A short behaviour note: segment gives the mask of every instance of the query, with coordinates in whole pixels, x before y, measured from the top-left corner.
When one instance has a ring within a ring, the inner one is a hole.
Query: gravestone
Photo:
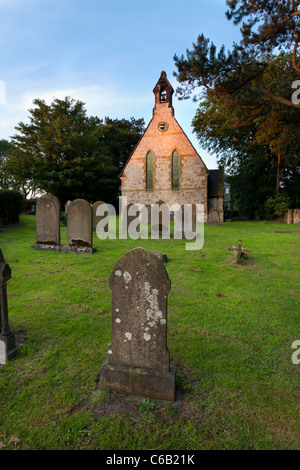
[[[300,222],[300,209],[294,209],[294,224],[299,224]]]
[[[69,204],[70,206],[71,201],[69,199],[65,205],[65,214],[67,215]]]
[[[299,224],[300,222],[300,209],[289,209],[285,216],[284,215],[283,221],[288,224]]]
[[[60,242],[60,204],[58,199],[54,196],[50,194],[46,194],[38,199],[36,206],[36,243],[32,245],[32,248],[48,250],[60,251],[61,247]]]
[[[14,357],[18,349],[15,339],[15,334],[10,330],[9,325],[8,313],[7,294],[7,283],[10,278],[11,280],[11,269],[4,259],[1,249],[0,250],[0,364],[5,364],[7,360],[8,360]]]
[[[96,232],[97,227],[98,223],[106,217],[107,217],[108,213],[108,210],[106,204],[102,201],[96,201],[93,205],[92,207],[93,211],[93,232]],[[100,215],[98,210],[98,215],[97,216],[97,211],[98,207],[103,206],[104,204],[104,206],[101,211],[101,215]],[[108,232],[108,225],[107,223],[104,227],[104,232]]]
[[[175,401],[175,368],[170,366],[169,350],[167,348],[167,299],[171,284],[170,280],[163,264],[154,254],[142,248],[137,248],[125,254],[116,264],[110,277],[109,284],[112,294],[111,340],[108,353],[108,358],[103,364],[100,371],[100,390],[109,389],[116,392],[148,398],[170,401]]]
[[[67,245],[62,248],[62,251],[66,251],[80,253],[92,253],[96,251],[93,247],[92,217],[92,207],[85,199],[76,199],[69,204],[67,218]]]
[[[208,224],[211,225],[216,225],[220,224],[220,217],[219,212],[215,209],[211,209],[208,213]]]
[[[294,222],[294,211],[293,209],[289,209],[287,215],[287,224],[293,224]]]

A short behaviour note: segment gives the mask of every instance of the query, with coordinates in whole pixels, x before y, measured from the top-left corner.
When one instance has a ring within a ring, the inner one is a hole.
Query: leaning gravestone
[[[93,207],[93,232],[96,232],[97,227],[98,223],[106,217],[107,217],[108,213],[107,205],[102,201],[97,201],[93,204],[92,209]],[[108,232],[108,225],[107,223],[104,227],[104,232]],[[98,210],[98,214],[97,213],[97,209],[101,206],[105,206],[101,208],[101,210]],[[101,211],[101,216],[99,213]]]
[[[109,346],[108,358],[103,364],[100,371],[100,390],[109,389],[116,392],[148,398],[170,401],[175,401],[175,369],[170,366],[169,350],[167,348],[167,298],[171,283],[163,263],[152,253],[142,248],[136,248],[123,256],[116,264],[110,277],[109,284],[112,294],[111,342]]]
[[[60,243],[60,204],[58,199],[54,196],[50,194],[46,194],[37,200],[36,209],[36,243],[31,247],[39,249],[60,251],[61,248]]]
[[[219,212],[215,209],[211,209],[208,214],[208,224],[211,225],[216,225],[220,224],[220,217]]]
[[[15,334],[10,330],[9,325],[8,313],[7,294],[7,283],[10,278],[11,280],[11,269],[4,259],[1,249],[0,250],[0,364],[5,364],[7,360],[8,360],[14,357],[18,349],[15,339]]]
[[[62,248],[62,251],[67,251],[81,253],[92,253],[96,251],[93,247],[92,218],[92,207],[86,200],[80,199],[76,199],[69,204],[67,218],[67,245]]]

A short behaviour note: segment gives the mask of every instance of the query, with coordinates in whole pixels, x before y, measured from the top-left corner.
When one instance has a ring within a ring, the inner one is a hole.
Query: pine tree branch
[[[270,90],[267,89],[263,81],[263,73],[261,73],[257,78],[257,83],[260,90],[264,96],[265,99],[269,99],[269,100],[277,102],[284,105],[285,106],[287,106],[300,109],[300,104],[296,104],[291,101],[273,94]]]

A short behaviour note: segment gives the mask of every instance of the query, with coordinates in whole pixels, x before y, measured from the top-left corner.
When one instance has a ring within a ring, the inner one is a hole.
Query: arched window
[[[180,163],[179,152],[176,150],[175,150],[172,155],[172,188],[175,189],[179,189],[179,177]]]
[[[153,154],[150,152],[148,152],[146,158],[146,189],[149,190],[153,190]]]

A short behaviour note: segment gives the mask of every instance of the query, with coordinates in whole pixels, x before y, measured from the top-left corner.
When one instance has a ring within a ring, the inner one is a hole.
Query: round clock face
[[[168,130],[169,126],[169,124],[167,122],[163,121],[161,121],[158,125],[158,130],[162,132],[166,132]]]

